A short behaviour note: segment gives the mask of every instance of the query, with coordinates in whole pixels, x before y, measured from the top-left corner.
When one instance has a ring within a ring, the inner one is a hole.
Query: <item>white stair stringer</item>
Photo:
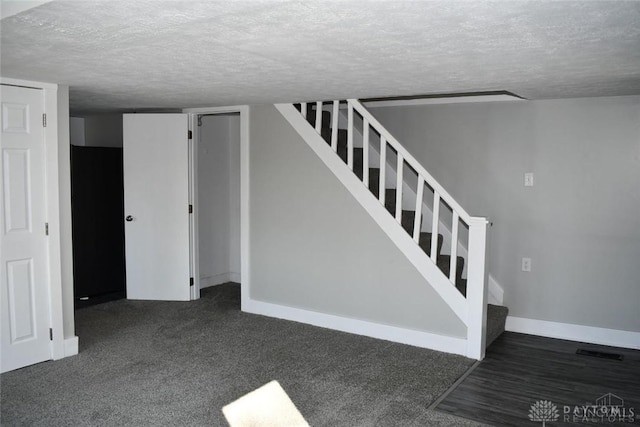
[[[347,166],[292,104],[275,104],[276,108],[300,135],[308,145],[361,205],[401,251],[417,270],[441,297],[456,315],[465,325],[469,326],[467,301],[425,252],[420,248],[412,238],[363,183]]]

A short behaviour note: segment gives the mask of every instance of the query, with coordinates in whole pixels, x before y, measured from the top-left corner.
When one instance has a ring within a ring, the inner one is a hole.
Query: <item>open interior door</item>
[[[50,307],[47,240],[45,177],[45,149],[43,125],[44,101],[42,90],[29,88],[0,85],[1,105],[1,144],[2,160],[0,164],[0,173],[2,185],[2,196],[0,200],[0,263],[1,267],[0,280],[0,371],[4,372],[51,359],[50,321]]]
[[[190,284],[189,159],[188,116],[184,114],[124,114],[123,119],[123,161],[125,204],[125,241],[127,298],[150,300],[191,300]]]

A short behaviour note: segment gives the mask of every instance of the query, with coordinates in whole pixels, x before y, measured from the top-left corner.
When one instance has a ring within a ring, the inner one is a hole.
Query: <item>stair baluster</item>
[[[380,203],[384,206],[385,205],[386,191],[386,184],[385,180],[386,176],[386,160],[387,146],[385,137],[382,134],[380,137],[380,162],[379,189],[379,199]]]
[[[419,175],[416,196],[416,204],[414,221],[413,234],[413,238],[415,242],[419,244],[421,226],[422,214],[422,210],[424,186],[424,178]]]
[[[433,207],[432,212],[432,236],[437,236],[438,234],[439,219],[440,197],[439,193],[434,189]],[[437,263],[437,253],[436,242],[432,238],[430,256],[432,261]]]
[[[399,151],[397,154],[396,179],[396,205],[395,216],[397,221],[401,223],[402,207],[403,178],[404,160],[402,155]]]
[[[368,189],[369,186],[369,124],[367,120],[363,118],[363,182]]]

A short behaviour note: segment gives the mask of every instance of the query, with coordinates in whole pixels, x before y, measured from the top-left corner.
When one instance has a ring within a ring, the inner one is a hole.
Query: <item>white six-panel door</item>
[[[43,90],[2,85],[0,95],[2,128],[1,159],[2,194],[0,209],[0,224],[2,241],[0,245],[1,277],[0,293],[1,349],[0,368],[3,372],[51,359],[49,288],[46,230],[45,169],[45,150],[42,118],[44,110]]]
[[[189,202],[188,119],[186,114],[125,114],[123,118],[123,145],[125,208],[125,239],[127,298],[150,300],[191,300],[190,275]]]

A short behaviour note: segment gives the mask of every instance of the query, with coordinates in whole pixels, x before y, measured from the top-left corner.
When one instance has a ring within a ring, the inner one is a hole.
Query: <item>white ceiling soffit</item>
[[[629,95],[640,94],[640,1],[382,1],[256,0],[234,1],[165,1],[161,0],[93,1],[56,0],[3,19],[1,35],[1,72],[3,76],[70,85],[72,110],[87,112],[232,105],[355,98],[377,98],[452,93],[508,91],[528,99]]]
[[[475,93],[471,94],[447,94],[418,97],[407,97],[382,99],[362,100],[367,107],[383,107],[406,106],[431,105],[438,104],[467,103],[489,102],[522,101],[527,101],[523,98],[509,93]]]

